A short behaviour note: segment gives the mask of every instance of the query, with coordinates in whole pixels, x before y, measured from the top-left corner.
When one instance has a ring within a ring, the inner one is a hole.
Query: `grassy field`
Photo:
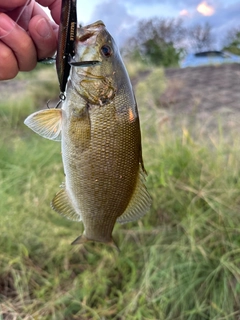
[[[22,123],[28,114],[44,105],[43,101],[58,95],[57,83],[52,83],[52,76],[44,76],[44,71],[34,72],[36,87],[26,91],[20,98],[1,102],[0,109],[1,138],[0,143],[0,216],[1,222],[0,245],[0,319],[98,320],[113,319],[141,320],[145,319],[178,320],[240,320],[240,181],[239,168],[240,150],[239,131],[224,127],[224,117],[213,118],[213,131],[202,130],[203,124],[193,119],[173,117],[171,111],[160,109],[156,88],[164,89],[164,76],[162,70],[156,70],[145,82],[138,85],[136,92],[139,104],[142,127],[144,160],[148,173],[147,184],[154,202],[150,211],[141,221],[124,225],[115,225],[114,236],[122,250],[120,254],[105,245],[93,244],[82,246],[70,246],[71,242],[83,232],[82,224],[65,220],[50,208],[49,204],[63,179],[63,173],[59,143],[46,140],[33,133]],[[28,73],[23,79],[34,76]],[[47,92],[50,83],[53,88]]]

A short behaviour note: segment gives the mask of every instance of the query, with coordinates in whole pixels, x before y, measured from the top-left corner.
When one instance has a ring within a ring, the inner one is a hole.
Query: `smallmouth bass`
[[[71,220],[84,222],[84,233],[73,242],[73,244],[96,241],[114,245],[112,234],[115,222],[124,223],[139,219],[147,212],[151,204],[151,199],[145,185],[146,170],[145,172],[142,155],[140,125],[136,101],[128,75],[117,47],[102,21],[98,21],[90,25],[78,29],[75,44],[75,59],[69,63],[72,65],[66,91],[66,98],[62,103],[62,108],[48,109],[39,111],[32,114],[25,120],[25,124],[41,136],[56,141],[61,141],[62,157],[65,176],[65,181],[60,190],[53,199],[51,205],[54,210]]]

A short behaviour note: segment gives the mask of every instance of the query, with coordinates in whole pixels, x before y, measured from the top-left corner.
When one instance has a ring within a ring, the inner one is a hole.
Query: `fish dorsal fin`
[[[117,222],[121,223],[125,223],[137,220],[146,214],[146,213],[149,209],[151,205],[152,200],[146,188],[145,183],[145,177],[146,175],[143,170],[141,164],[140,166],[138,179],[136,185],[135,190],[129,203],[126,209],[123,214],[119,217],[117,218]]]
[[[38,111],[30,115],[25,119],[24,124],[26,125],[35,132],[41,136],[48,139],[56,141],[60,141],[61,139],[62,116],[62,109],[58,109],[54,108],[56,109],[49,109]]]
[[[55,211],[64,216],[68,219],[74,221],[81,221],[81,216],[78,214],[76,212],[69,197],[65,188],[63,188],[56,194],[51,203],[51,206]]]

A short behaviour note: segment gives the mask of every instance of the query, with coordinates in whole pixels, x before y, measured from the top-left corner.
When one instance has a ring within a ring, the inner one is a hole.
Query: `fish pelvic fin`
[[[32,130],[41,136],[48,139],[56,141],[60,141],[61,140],[62,118],[62,110],[60,109],[55,108],[53,109],[49,109],[38,111],[30,115],[25,119],[24,124],[30,128]]]
[[[71,199],[70,199],[66,190],[64,186],[60,191],[59,190],[51,202],[51,206],[53,210],[64,216],[68,219],[74,221],[81,221],[81,215],[76,212],[73,206]]]
[[[119,252],[117,253],[120,253],[120,249],[119,248],[113,239],[111,239],[111,240],[107,242],[92,240],[93,239],[89,239],[84,235],[86,234],[84,234],[80,236],[75,239],[71,244],[72,245],[85,244],[83,243],[90,242],[94,242],[94,241],[103,243],[113,248]]]

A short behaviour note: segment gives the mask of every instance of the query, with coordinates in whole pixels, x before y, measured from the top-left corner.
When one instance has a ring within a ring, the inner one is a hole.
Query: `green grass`
[[[0,319],[88,319],[118,319],[203,320],[235,320],[240,318],[240,218],[239,210],[240,198],[240,176],[239,172],[240,144],[238,132],[225,127],[224,117],[219,116],[212,131],[201,131],[202,124],[188,119],[176,119],[168,112],[157,107],[157,97],[150,101],[139,96],[145,166],[149,174],[147,184],[154,202],[149,213],[140,221],[126,225],[116,225],[114,233],[121,250],[120,254],[105,245],[93,244],[82,246],[70,246],[71,242],[83,232],[82,224],[69,221],[51,210],[49,203],[61,184],[63,176],[59,143],[48,141],[31,132],[21,122],[35,108],[36,96],[32,95],[14,105],[7,102],[2,103],[0,110],[1,139],[0,144],[0,215],[1,223],[0,246]],[[146,80],[146,88],[142,85],[141,92],[150,88]],[[49,92],[49,99],[54,93]]]

